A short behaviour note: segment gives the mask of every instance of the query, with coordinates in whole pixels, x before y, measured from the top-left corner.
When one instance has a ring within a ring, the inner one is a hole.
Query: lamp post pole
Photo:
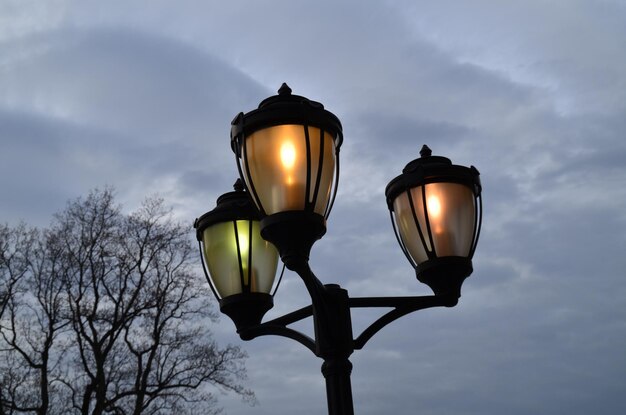
[[[415,269],[417,278],[431,288],[435,295],[424,296],[351,298],[346,290],[335,284],[323,284],[314,274],[309,265],[309,256],[312,245],[326,233],[326,222],[336,195],[339,169],[339,148],[343,140],[341,122],[319,103],[291,94],[291,89],[283,84],[278,95],[264,100],[257,109],[247,114],[240,113],[232,122],[231,145],[237,157],[240,178],[235,185],[235,190],[218,198],[217,207],[201,216],[194,224],[207,280],[220,304],[220,310],[232,319],[241,338],[247,340],[266,335],[278,335],[297,341],[323,360],[322,373],[325,379],[329,415],[350,415],[354,413],[350,378],[352,367],[349,357],[383,327],[409,313],[431,307],[452,307],[457,304],[463,282],[472,272],[471,260],[477,244],[482,216],[481,188],[477,169],[452,164],[449,159],[432,155],[428,146],[422,147],[421,157],[409,163],[401,175],[390,181],[385,193],[394,231],[402,250]],[[262,323],[264,315],[273,305],[273,298],[286,267],[300,276],[311,298],[311,305]],[[354,338],[352,329],[351,308],[391,308]],[[313,318],[314,338],[310,337],[288,326],[309,317]],[[279,255],[284,265],[278,281],[274,282]]]

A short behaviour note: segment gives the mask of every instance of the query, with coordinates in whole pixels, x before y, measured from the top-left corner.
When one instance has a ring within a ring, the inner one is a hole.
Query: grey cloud
[[[95,124],[101,128],[133,135],[145,142],[183,141],[196,143],[208,133],[216,134],[208,128],[232,116],[229,106],[246,100],[244,91],[256,91],[251,98],[263,90],[232,67],[193,47],[177,41],[123,28],[109,28],[93,30],[60,30],[23,39],[21,49],[42,49],[46,51],[4,66],[3,76],[6,81],[2,87],[4,101],[15,107],[34,107],[69,119],[76,118],[82,122]],[[225,123],[224,132],[228,132],[229,125]],[[237,100],[228,101],[229,97]]]
[[[4,106],[2,128],[3,141],[12,153],[4,153],[14,164],[23,165],[20,160],[31,160],[30,169],[21,178],[30,184],[10,182],[5,185],[17,203],[18,195],[35,188],[58,189],[61,201],[102,183],[114,184],[133,177],[137,184],[122,191],[144,187],[146,193],[171,191],[159,184],[163,177],[189,182],[192,171],[227,172],[234,177],[236,170],[227,170],[233,158],[228,146],[229,122],[243,104],[266,92],[232,67],[188,45],[135,31],[121,29],[71,30],[55,31],[23,38],[7,49],[6,63],[0,71],[0,105]]]
[[[352,357],[356,413],[482,414],[487,413],[621,413],[626,406],[624,313],[623,254],[626,215],[623,85],[623,7],[616,4],[526,2],[514,5],[494,2],[384,3],[342,2],[212,3],[190,1],[146,7],[142,2],[75,3],[55,30],[5,40],[0,46],[0,136],[3,144],[1,185],[12,197],[2,204],[2,217],[44,218],[66,200],[107,182],[116,186],[128,201],[159,190],[187,221],[212,208],[218,195],[230,190],[236,170],[228,142],[228,125],[235,113],[252,109],[286,80],[297,93],[322,102],[343,121],[345,134],[339,192],[327,234],[313,249],[312,266],[323,282],[337,281],[358,296],[428,294],[428,288],[419,283],[395,241],[384,198],[384,186],[418,153],[422,143],[459,164],[475,164],[482,173],[485,206],[483,232],[474,263],[475,273],[465,282],[462,300],[455,309],[431,310],[394,322]],[[251,409],[225,396],[228,414],[292,412],[305,408],[324,413],[324,388],[318,360],[303,349],[283,339],[264,338],[243,345],[249,352],[250,383],[262,405]],[[288,272],[276,297],[272,317],[307,304],[307,295],[296,275]],[[225,341],[238,342],[231,322],[225,317],[215,329]],[[376,312],[354,313],[354,326],[361,330],[377,316]]]

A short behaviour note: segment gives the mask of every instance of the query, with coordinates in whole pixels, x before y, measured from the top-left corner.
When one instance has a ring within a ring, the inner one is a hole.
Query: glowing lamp
[[[197,219],[194,224],[203,260],[203,266],[208,283],[219,302],[221,311],[231,317],[238,329],[252,326],[260,323],[264,315],[273,305],[273,296],[278,286],[272,292],[278,261],[278,253],[275,247],[260,236],[259,213],[239,179],[235,185],[235,191],[224,194],[218,198],[216,208]]]
[[[235,154],[240,175],[261,214],[261,235],[278,247],[282,259],[289,267],[308,259],[310,248],[315,241],[323,236],[326,230],[326,222],[332,207],[337,188],[339,165],[339,149],[343,140],[341,123],[336,116],[324,109],[322,104],[297,95],[292,95],[289,87],[284,83],[276,95],[263,100],[256,110],[238,114],[231,124],[231,146]]]
[[[386,198],[396,236],[403,251],[415,269],[418,280],[430,286],[436,294],[449,294],[459,297],[461,284],[472,272],[472,259],[479,236],[482,216],[481,186],[477,169],[452,164],[446,157],[432,156],[431,150],[424,145],[420,153],[421,157],[409,163],[403,170],[403,174],[393,179],[386,188]]]

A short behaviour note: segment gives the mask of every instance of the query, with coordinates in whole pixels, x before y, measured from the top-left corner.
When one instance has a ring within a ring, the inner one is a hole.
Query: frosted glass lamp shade
[[[274,246],[260,237],[260,224],[258,220],[233,220],[235,221],[222,222],[209,226],[203,231],[202,237],[204,257],[211,280],[220,298],[228,297],[235,294],[260,292],[269,294],[272,289],[278,264],[278,253]]]
[[[226,193],[218,198],[216,208],[197,219],[194,224],[202,258],[203,269],[210,287],[220,303],[220,309],[234,321],[239,331],[260,323],[264,314],[273,306],[273,296],[278,286],[274,283],[278,261],[278,252],[272,244],[261,237],[259,212],[245,190],[242,182],[238,179],[234,192]]]
[[[398,241],[403,251],[415,269],[419,280],[428,284],[436,293],[460,289],[460,282],[472,273],[471,260],[474,254],[479,235],[482,215],[481,200],[481,187],[478,171],[473,167],[469,168],[452,164],[448,158],[432,156],[429,148],[425,145],[421,152],[422,157],[413,161],[406,166],[402,174],[391,181],[386,189],[387,202]]]
[[[251,133],[243,143],[242,156],[246,159],[242,166],[244,177],[249,188],[254,187],[258,200],[257,205],[268,215],[280,212],[309,210],[325,217],[329,206],[335,173],[336,159],[335,141],[331,134],[317,127],[289,124],[265,128]]]
[[[231,146],[236,155],[241,178],[243,179],[262,217],[278,213],[299,211],[313,213],[326,219],[329,215],[337,188],[339,164],[338,154],[343,139],[341,122],[319,103],[297,95],[291,95],[291,89],[284,83],[278,95],[268,98],[260,103],[259,108],[245,114],[241,113],[233,120],[231,132]]]
[[[474,194],[470,188],[464,185],[456,183],[430,183],[420,186],[416,186],[398,195],[393,202],[393,207],[399,234],[402,241],[415,263],[419,264],[429,260],[429,253],[438,257],[453,256],[466,257],[470,255],[474,240],[476,208]],[[426,231],[420,238],[420,230]],[[421,240],[425,234],[429,236]]]

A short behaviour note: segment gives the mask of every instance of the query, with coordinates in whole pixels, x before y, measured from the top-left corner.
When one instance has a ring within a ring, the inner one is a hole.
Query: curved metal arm
[[[294,270],[302,279],[309,293],[312,304],[308,306],[261,324],[241,329],[238,333],[243,340],[248,340],[265,335],[277,335],[293,339],[305,346],[315,354],[320,357],[326,356],[341,352],[348,356],[352,353],[352,333],[350,325],[349,308],[347,301],[347,292],[334,285],[324,286],[313,273],[307,262],[295,263]],[[313,315],[315,335],[315,340],[296,330],[286,327],[291,324]]]
[[[288,328],[286,326],[311,316],[313,312],[311,306],[307,306],[285,315],[258,325],[240,331],[239,334],[242,339],[248,341],[260,336],[271,335],[276,335],[293,339],[306,347],[315,354],[315,341],[308,336],[296,330]]]
[[[239,333],[241,338],[244,340],[251,340],[257,337],[268,335],[276,335],[293,339],[306,347],[315,354],[315,341],[308,336],[295,330],[279,325],[273,325],[268,323],[264,323],[257,326],[243,330]]]
[[[347,292],[334,284],[324,285],[317,279],[309,267],[307,262],[295,270],[303,280],[312,300],[312,304],[264,323],[244,329],[239,332],[240,336],[243,340],[251,340],[257,337],[268,335],[276,335],[293,339],[306,347],[319,357],[332,356],[338,353],[348,356],[355,350],[362,349],[371,338],[384,327],[399,318],[412,312],[428,308],[445,306],[450,308],[458,303],[458,297],[451,295],[413,296],[405,297],[371,297],[349,298]],[[350,309],[355,308],[372,308],[375,307],[394,308],[376,320],[357,337],[353,339],[352,335]],[[312,316],[314,319],[315,339],[286,326]]]
[[[407,314],[423,309],[442,306],[451,307],[457,303],[457,299],[449,296],[415,296],[413,297],[392,297],[382,298],[376,297],[354,298],[349,299],[349,303],[350,307],[394,307],[394,309],[381,317],[364,330],[354,341],[354,350],[362,349],[369,339],[384,327],[399,318]]]
[[[262,324],[281,326],[286,326],[306,318],[312,316],[313,312],[312,304],[285,315],[269,321]]]

